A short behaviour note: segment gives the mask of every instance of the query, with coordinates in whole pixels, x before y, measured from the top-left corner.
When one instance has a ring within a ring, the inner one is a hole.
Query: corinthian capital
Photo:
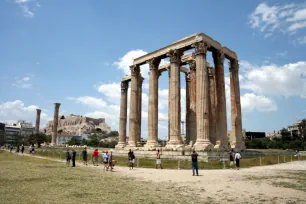
[[[167,54],[167,55],[170,59],[170,62],[173,63],[181,64],[181,57],[183,54],[184,53],[180,50],[170,50]]]
[[[218,64],[223,64],[224,62],[225,56],[223,51],[221,50],[215,50],[213,53],[213,57],[215,65]]]
[[[131,65],[130,67],[132,77],[133,76],[135,76],[139,75],[140,71],[140,69],[139,65]]]
[[[121,84],[121,91],[127,91],[128,87],[128,82],[126,81],[122,81]]]
[[[238,71],[239,69],[239,64],[237,59],[234,59],[230,61],[229,65],[229,69],[231,72],[234,71]]]
[[[192,45],[193,48],[194,46],[195,50],[195,55],[204,54],[205,56],[208,49],[210,47],[206,42],[200,41],[202,42],[197,42]]]
[[[158,70],[158,66],[159,66],[161,59],[159,58],[153,58],[150,60],[146,62],[150,64],[149,65],[150,70]]]
[[[189,67],[190,67],[190,71],[195,71],[196,69],[196,64],[195,60],[190,60],[192,61],[188,61]]]

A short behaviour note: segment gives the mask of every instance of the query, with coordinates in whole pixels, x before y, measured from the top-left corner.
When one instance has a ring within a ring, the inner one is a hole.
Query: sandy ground
[[[294,184],[296,180],[289,179],[291,173],[306,172],[306,161],[296,161],[287,163],[260,167],[256,167],[237,170],[233,169],[221,170],[199,170],[199,176],[192,176],[191,170],[177,170],[159,169],[137,168],[131,170],[127,167],[122,167],[116,166],[113,172],[105,172],[102,170],[103,166],[95,167],[91,166],[93,165],[85,166],[82,164],[77,164],[77,166],[94,168],[101,168],[101,173],[109,173],[115,176],[124,176],[131,177],[138,180],[149,181],[160,183],[160,185],[166,185],[176,190],[181,191],[182,197],[185,194],[193,194],[196,196],[200,196],[205,202],[210,201],[210,203],[306,203],[306,192],[289,188],[272,185],[272,182],[279,181],[286,181]],[[47,158],[51,160],[63,162],[62,160],[59,160]],[[36,156],[39,158],[47,159],[45,158]]]

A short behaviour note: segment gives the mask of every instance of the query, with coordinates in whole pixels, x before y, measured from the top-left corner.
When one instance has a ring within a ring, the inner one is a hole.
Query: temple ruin
[[[147,142],[142,149],[147,150],[154,150],[159,147],[158,138],[158,86],[160,73],[168,70],[169,78],[169,135],[169,139],[165,149],[171,150],[186,146],[194,148],[198,151],[210,151],[214,149],[225,151],[231,148],[240,151],[245,149],[245,145],[242,137],[242,125],[240,95],[239,77],[238,73],[239,69],[238,59],[236,53],[225,47],[205,34],[201,33],[191,35],[162,48],[135,59],[133,63],[130,67],[132,75],[123,77],[121,84],[120,117],[119,132],[119,142],[116,148],[120,149],[135,148],[140,147],[141,123],[142,84],[143,79],[140,73],[140,66],[147,63],[150,67],[149,80],[148,134]],[[232,127],[232,132],[229,145],[227,133],[226,98],[225,91],[224,62],[225,58],[229,60],[230,68],[231,115]],[[180,72],[185,72],[186,88],[186,145],[182,140],[181,135]],[[127,97],[129,82],[131,87],[129,117],[129,139],[126,144],[127,106]],[[208,51],[212,52],[214,66],[210,66],[206,59],[206,55]],[[161,60],[168,57],[171,63],[160,65]],[[194,48],[194,52],[184,55],[183,53]]]

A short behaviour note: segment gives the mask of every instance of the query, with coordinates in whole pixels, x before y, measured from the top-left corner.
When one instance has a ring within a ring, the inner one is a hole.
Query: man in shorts
[[[159,150],[158,150],[156,154],[156,170],[158,166],[159,165],[162,170],[163,168],[161,162],[161,158],[160,158],[162,154],[161,154]]]
[[[104,154],[103,152],[102,158],[103,156],[104,170],[104,171],[108,171],[109,167],[108,166],[108,152],[107,150]]]

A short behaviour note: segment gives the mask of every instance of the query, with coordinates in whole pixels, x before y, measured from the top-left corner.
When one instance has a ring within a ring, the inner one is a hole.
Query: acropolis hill
[[[106,123],[105,118],[99,118],[97,119],[79,115],[70,114],[65,116],[58,117],[58,122],[57,131],[61,130],[64,132],[71,133],[76,135],[80,135],[84,133],[90,133],[94,131],[99,128],[100,129],[107,132],[111,131],[111,127]],[[48,122],[45,129],[47,134],[50,135],[52,134],[53,122],[53,120],[49,121]]]

